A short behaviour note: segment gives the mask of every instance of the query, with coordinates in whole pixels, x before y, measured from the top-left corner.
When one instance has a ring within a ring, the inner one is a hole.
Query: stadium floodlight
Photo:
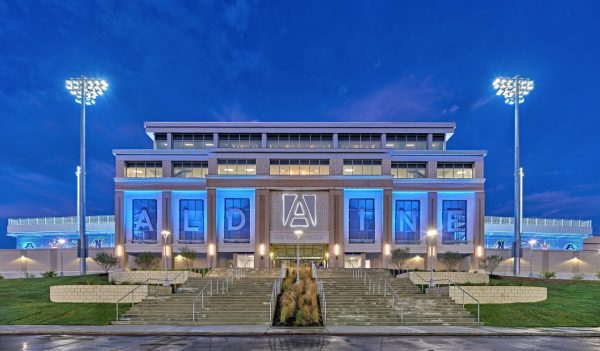
[[[81,105],[80,120],[80,172],[78,178],[78,219],[80,239],[79,252],[80,256],[80,274],[86,275],[87,242],[86,237],[86,184],[85,180],[86,174],[85,160],[86,162],[85,151],[86,144],[85,121],[85,107],[95,104],[97,97],[103,95],[108,87],[108,83],[102,79],[85,77],[83,75],[78,78],[71,78],[66,80],[65,85],[70,94],[75,96],[75,101]]]
[[[522,182],[523,174],[520,162],[520,128],[519,105],[524,102],[524,98],[534,89],[534,81],[531,79],[523,78],[518,75],[511,77],[498,77],[493,81],[492,86],[496,91],[496,95],[504,97],[505,104],[514,105],[515,125],[515,132],[514,149],[515,147],[514,166],[515,188],[514,228],[515,236],[513,253],[514,257],[513,274],[517,277],[520,273],[521,242],[522,226]]]

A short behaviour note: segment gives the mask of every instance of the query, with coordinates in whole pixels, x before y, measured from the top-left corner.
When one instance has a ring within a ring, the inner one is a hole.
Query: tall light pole
[[[86,168],[85,163],[86,159],[85,152],[86,139],[85,126],[85,107],[94,104],[97,97],[103,95],[104,91],[108,88],[108,84],[104,80],[95,78],[88,78],[82,75],[80,78],[73,78],[66,80],[65,86],[70,93],[75,96],[75,101],[81,105],[80,120],[80,171],[78,191],[78,216],[80,240],[80,274],[86,274],[86,247],[87,243],[86,238],[86,183],[85,179],[86,175]]]
[[[435,260],[433,258],[435,245],[436,241],[435,241],[437,234],[438,234],[436,229],[431,229],[426,232],[427,237],[430,239],[431,246],[430,244],[430,257],[432,261],[431,260],[430,269],[430,277],[429,286],[431,289],[434,285],[433,275],[434,265]]]
[[[61,269],[60,276],[64,276],[63,250],[63,247],[66,241],[62,238],[58,240],[58,242],[60,251]]]
[[[298,238],[297,249],[296,251],[297,255],[296,280],[296,284],[299,283],[300,279],[300,249],[299,251],[300,243],[300,239],[303,234],[303,231],[301,230],[295,230],[294,233],[297,237]]]
[[[164,239],[163,252],[164,273],[164,279],[163,286],[165,287],[169,286],[168,274],[167,270],[168,266],[167,255],[167,240],[170,234],[171,234],[169,230],[165,230],[161,231],[161,234]]]
[[[530,79],[519,77],[521,76],[517,75],[514,77],[500,77],[493,81],[493,86],[497,95],[505,97],[505,104],[514,105],[514,115],[515,121],[514,138],[514,175],[515,179],[514,196],[515,198],[514,219],[515,242],[513,275],[518,276],[520,272],[521,240],[522,226],[522,207],[521,178],[520,151],[520,128],[519,105],[524,102],[524,97],[532,91],[534,86],[534,81]]]

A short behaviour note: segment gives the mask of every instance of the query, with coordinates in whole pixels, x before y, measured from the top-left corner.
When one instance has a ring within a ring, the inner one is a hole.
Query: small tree
[[[158,257],[153,254],[154,253],[147,252],[143,252],[138,254],[135,258],[135,264],[144,270],[150,270],[157,266],[158,261]]]
[[[458,264],[462,261],[463,257],[460,253],[451,251],[449,251],[441,255],[440,260],[444,265],[447,269],[450,272],[454,271]]]
[[[498,267],[502,261],[504,257],[497,255],[492,255],[486,257],[483,262],[483,268],[490,274],[488,275],[493,275],[493,273]]]
[[[94,260],[108,275],[108,273],[112,268],[118,264],[118,258],[109,253],[104,252],[100,252],[95,256]]]
[[[410,257],[410,251],[409,247],[404,247],[406,248],[401,248],[395,249],[392,253],[392,263],[393,263],[397,266],[398,270],[400,270],[404,268],[406,264]]]
[[[197,256],[197,252],[187,246],[183,246],[180,250],[180,255],[182,256],[185,261],[186,267],[186,269],[190,270],[193,266],[195,260]]]

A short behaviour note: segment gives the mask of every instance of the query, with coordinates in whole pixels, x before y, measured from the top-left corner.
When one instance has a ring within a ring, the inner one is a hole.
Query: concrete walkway
[[[42,325],[1,325],[0,330],[0,335],[111,335],[134,336],[256,336],[283,335],[324,335],[347,336],[549,336],[572,337],[600,337],[600,328],[519,328],[481,327],[477,328],[444,326],[419,327],[399,326],[388,327],[382,326],[334,326],[323,328],[280,328],[258,325],[197,326],[128,325],[87,326]]]

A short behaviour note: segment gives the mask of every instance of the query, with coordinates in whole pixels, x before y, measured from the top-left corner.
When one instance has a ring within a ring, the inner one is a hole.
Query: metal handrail
[[[196,296],[192,300],[192,322],[195,323],[196,307],[196,302],[199,297],[201,300],[201,309],[204,309],[204,293],[210,285],[210,296],[213,296],[213,278],[206,283],[206,284]],[[233,286],[233,276],[227,277],[223,280],[214,280],[216,284],[216,295],[229,293],[229,281],[231,277],[231,283]],[[218,291],[221,287],[221,293]]]
[[[404,305],[408,305],[408,303],[402,301],[396,292],[393,288],[389,283],[387,279],[384,279],[384,296],[387,296],[387,290],[389,289],[391,293],[392,299],[392,309],[396,310],[396,303],[400,303],[400,313],[401,323],[405,322],[404,321]]]
[[[440,282],[447,281],[448,283],[448,296],[450,296],[450,288],[451,286],[455,288],[457,288],[462,291],[462,306],[464,310],[465,302],[465,294],[467,295],[477,303],[477,322],[480,322],[480,304],[479,300],[465,290],[455,282],[449,279],[445,278],[446,279],[442,279],[432,280],[432,282]],[[435,285],[439,285],[441,286],[445,284],[433,284]]]
[[[419,284],[421,288],[421,290],[423,294],[425,293],[424,289],[425,283],[429,281],[424,278],[423,278],[416,270],[412,272],[419,277],[423,282],[423,284]],[[436,280],[432,280],[430,281],[434,281]],[[409,273],[410,275],[410,272]]]
[[[323,285],[323,281],[317,281],[317,286],[319,297],[321,310],[321,314],[323,319],[323,323],[327,323],[327,304],[324,287]]]
[[[269,309],[270,323],[274,322],[273,321],[273,318],[274,308],[277,301],[277,296],[278,296],[280,291],[281,291],[282,278],[280,277],[275,279],[272,288],[271,296],[269,302]]]
[[[249,260],[247,261],[246,261],[242,267],[235,267],[235,275],[236,279],[238,279],[244,277],[245,277],[245,273],[246,265],[248,265],[251,261]]]
[[[134,304],[135,291],[141,287],[145,285],[147,287],[146,292],[148,295],[148,282],[152,280],[153,281],[157,281],[160,285],[161,279],[149,278],[143,282],[138,285],[119,299],[115,304],[116,306],[116,321],[119,321],[119,303],[131,294],[131,305],[133,308]]]

